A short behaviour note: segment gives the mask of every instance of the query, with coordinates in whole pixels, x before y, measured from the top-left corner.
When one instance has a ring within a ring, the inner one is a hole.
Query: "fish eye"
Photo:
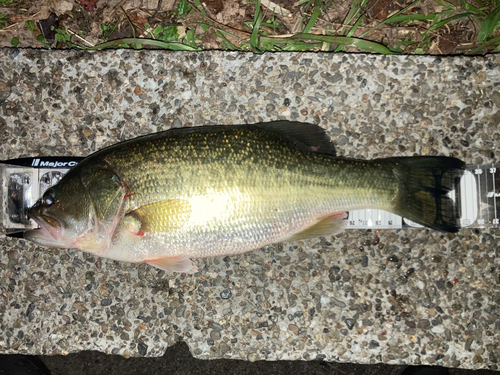
[[[49,206],[53,204],[55,199],[55,191],[51,188],[49,188],[44,194],[42,200],[44,204]]]

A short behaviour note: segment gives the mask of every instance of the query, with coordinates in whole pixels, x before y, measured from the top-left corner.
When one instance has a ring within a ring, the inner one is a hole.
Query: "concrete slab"
[[[18,239],[1,239],[0,349],[1,353],[62,354],[84,350],[94,350],[126,356],[161,356],[167,347],[184,340],[197,359],[225,358],[253,360],[323,360],[360,363],[429,364],[452,367],[497,369],[500,358],[499,340],[500,292],[500,230],[463,229],[457,236],[423,229],[400,230],[350,230],[337,237],[271,246],[245,255],[197,261],[200,272],[192,276],[170,276],[145,265],[133,265],[100,259],[74,250],[46,249]],[[481,58],[310,54],[302,53],[257,55],[219,52],[185,53],[122,50],[102,52],[44,51],[5,49],[0,50],[0,159],[41,155],[84,155],[122,140],[172,127],[208,124],[236,124],[285,119],[316,123],[325,128],[336,142],[339,155],[361,158],[406,155],[452,155],[474,164],[498,162],[496,147],[500,138],[500,55]]]

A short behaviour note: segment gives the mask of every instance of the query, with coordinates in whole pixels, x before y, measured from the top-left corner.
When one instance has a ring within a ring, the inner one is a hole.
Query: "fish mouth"
[[[33,239],[35,237],[38,239],[44,239],[47,241],[53,240],[57,241],[61,239],[62,233],[62,226],[61,222],[57,219],[53,217],[47,215],[41,214],[39,215],[29,211],[29,217],[35,221],[39,226],[41,228],[26,232],[25,234],[31,233]]]

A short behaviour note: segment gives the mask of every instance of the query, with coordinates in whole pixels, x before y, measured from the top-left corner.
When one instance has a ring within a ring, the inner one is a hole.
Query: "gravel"
[[[199,272],[194,275],[169,275],[145,265],[134,265],[91,257],[74,250],[43,248],[19,239],[1,238],[0,275],[2,279],[0,307],[0,352],[44,355],[93,350],[129,357],[161,356],[167,347],[183,340],[198,359],[228,358],[249,360],[315,360],[362,363],[429,364],[452,367],[498,369],[500,354],[498,338],[500,303],[500,229],[463,229],[455,236],[424,229],[396,230],[351,230],[334,237],[274,245],[243,255],[197,261]],[[126,139],[174,127],[213,124],[236,124],[291,119],[322,125],[336,142],[338,155],[359,158],[423,155],[454,155],[469,163],[498,163],[494,147],[499,141],[500,56],[439,58],[414,56],[377,56],[358,54],[269,54],[259,55],[218,52],[184,53],[121,50],[101,52],[52,51],[0,49],[0,94],[0,159],[42,155],[82,155]]]

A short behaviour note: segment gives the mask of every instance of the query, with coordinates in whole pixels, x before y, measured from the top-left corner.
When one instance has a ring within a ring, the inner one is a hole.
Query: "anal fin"
[[[328,216],[321,218],[318,222],[311,226],[295,234],[286,241],[294,241],[317,237],[328,235],[335,235],[344,231],[347,225],[347,212],[339,212]]]
[[[176,256],[172,256],[154,259],[145,261],[145,263],[162,270],[168,273],[178,272],[179,273],[194,274],[198,269],[196,265],[185,255],[178,255]]]

